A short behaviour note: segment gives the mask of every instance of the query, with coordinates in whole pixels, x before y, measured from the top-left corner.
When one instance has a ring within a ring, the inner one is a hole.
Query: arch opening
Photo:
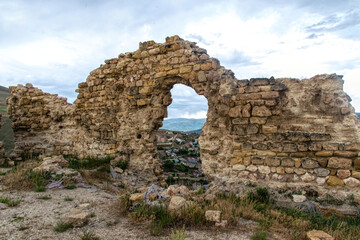
[[[166,181],[168,185],[175,184],[182,184],[192,188],[198,188],[209,182],[202,172],[199,139],[202,132],[202,128],[206,121],[206,117],[208,109],[208,103],[205,97],[197,94],[193,88],[182,84],[174,84],[170,91],[170,105],[167,106],[165,117],[163,121],[163,125],[157,132],[156,136],[158,157],[161,161]]]

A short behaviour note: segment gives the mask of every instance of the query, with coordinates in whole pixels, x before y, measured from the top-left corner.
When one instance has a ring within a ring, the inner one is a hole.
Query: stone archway
[[[181,83],[191,87],[199,94],[205,96],[209,106],[207,118],[200,141],[202,164],[204,173],[218,179],[232,182],[246,178],[256,181],[266,181],[303,182],[311,184],[325,184],[358,187],[360,183],[355,177],[360,167],[360,161],[357,156],[360,149],[360,139],[357,125],[358,121],[349,102],[351,100],[342,90],[342,78],[336,75],[319,75],[306,80],[265,78],[245,80],[237,80],[232,71],[221,66],[218,60],[209,57],[204,49],[199,48],[193,43],[175,36],[167,38],[165,43],[161,44],[151,41],[140,43],[137,51],[120,55],[91,72],[85,82],[78,84],[78,96],[73,105],[67,105],[66,99],[53,95],[44,93],[30,84],[11,87],[11,94],[8,100],[9,108],[15,134],[15,160],[21,160],[20,155],[24,153],[46,154],[71,154],[81,156],[102,156],[106,155],[123,156],[130,160],[131,171],[139,182],[154,181],[160,173],[160,163],[156,155],[155,132],[159,127],[166,113],[166,108],[170,103],[170,88],[177,83]],[[344,169],[351,174],[343,179],[337,175]]]

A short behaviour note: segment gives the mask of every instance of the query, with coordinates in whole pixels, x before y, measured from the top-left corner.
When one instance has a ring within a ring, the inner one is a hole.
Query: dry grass
[[[7,186],[8,191],[9,190],[29,190],[33,189],[34,185],[33,180],[29,178],[29,171],[36,167],[40,164],[38,161],[34,160],[28,160],[26,161],[20,165],[14,166],[12,170],[4,176],[1,176],[0,181],[4,184],[2,185]]]
[[[156,235],[161,234],[164,228],[168,232],[170,228],[178,228],[182,226],[199,228],[203,226],[212,227],[213,223],[206,222],[205,215],[206,210],[217,210],[221,211],[221,218],[228,221],[228,227],[238,227],[240,218],[256,221],[259,228],[255,231],[253,239],[267,239],[267,237],[277,239],[302,240],[306,240],[306,232],[313,229],[323,230],[337,239],[353,240],[360,236],[360,219],[339,219],[335,217],[329,218],[313,213],[290,209],[273,209],[268,200],[268,199],[256,196],[239,198],[234,195],[219,195],[212,201],[203,200],[189,205],[188,207],[176,212],[171,212],[165,207],[154,207],[143,204],[139,204],[129,211],[131,204],[129,200],[129,195],[125,195],[120,198],[117,209],[122,215],[129,213],[134,222],[143,222],[150,221],[149,229],[152,235]],[[188,196],[188,201],[205,197],[195,194],[192,196]]]

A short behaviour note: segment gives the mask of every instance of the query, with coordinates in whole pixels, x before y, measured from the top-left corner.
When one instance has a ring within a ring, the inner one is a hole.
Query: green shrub
[[[56,232],[64,232],[70,228],[73,228],[73,225],[70,223],[66,223],[61,221],[59,222],[54,226],[53,230]]]
[[[172,229],[170,236],[170,240],[183,240],[185,239],[187,234],[186,233],[185,226],[183,225],[182,229],[178,230],[175,231],[175,233]]]
[[[175,169],[181,172],[188,172],[189,168],[183,164],[179,164],[175,166]]]
[[[115,166],[116,167],[120,168],[120,169],[124,170],[128,167],[129,161],[125,160],[121,160],[117,162]]]
[[[174,170],[174,166],[175,166],[174,162],[170,160],[166,160],[165,162],[164,160],[163,167],[164,171],[166,172],[170,172]]]

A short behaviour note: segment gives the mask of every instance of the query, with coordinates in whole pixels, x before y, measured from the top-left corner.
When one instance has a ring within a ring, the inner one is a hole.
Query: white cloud
[[[177,34],[188,40],[199,41],[198,45],[207,49],[210,56],[218,58],[225,67],[234,71],[237,78],[266,77],[286,77],[309,78],[316,74],[335,72],[344,76],[345,83],[344,88],[353,99],[353,104],[360,112],[360,81],[358,81],[360,61],[359,0],[330,1],[314,1],[306,0],[282,1],[246,0],[242,1],[230,0],[226,2],[211,0],[201,0],[197,1],[183,0],[170,1],[162,0],[150,3],[146,1],[79,1],[24,1],[18,0],[0,1],[0,85],[6,86],[30,82],[46,91],[63,94],[72,102],[76,96],[75,90],[78,83],[84,81],[91,70],[99,66],[106,59],[116,57],[119,53],[137,50],[138,42],[150,40],[162,42],[166,36]],[[207,111],[207,99],[195,98],[199,95],[177,84],[172,91],[174,101],[167,111],[175,116],[193,116]]]

